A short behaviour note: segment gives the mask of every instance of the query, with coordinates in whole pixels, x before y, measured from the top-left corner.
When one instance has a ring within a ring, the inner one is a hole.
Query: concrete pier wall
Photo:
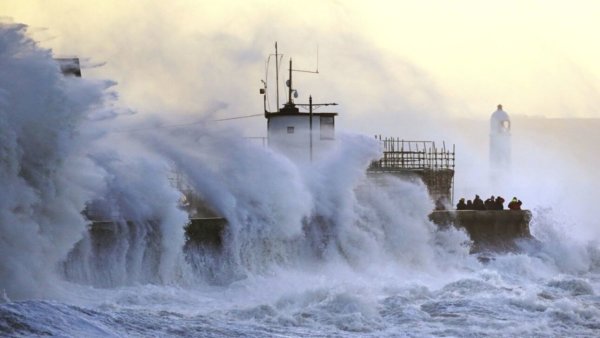
[[[488,210],[484,211],[466,210],[459,211],[435,211],[430,214],[429,218],[432,222],[441,227],[453,226],[464,229],[468,234],[474,243],[473,251],[492,250],[512,250],[516,248],[515,240],[521,239],[532,238],[529,227],[529,223],[532,216],[530,210]]]
[[[532,213],[528,210],[515,211],[507,210],[492,210],[486,211],[462,210],[460,211],[434,211],[429,215],[429,219],[441,228],[454,226],[465,230],[473,242],[472,252],[476,252],[489,250],[498,251],[516,250],[515,240],[532,238],[529,227]],[[199,247],[219,251],[222,247],[227,224],[227,219],[219,217],[208,217],[204,218],[190,218],[189,222],[185,227],[186,244],[185,248]],[[109,248],[114,240],[114,236],[118,236],[118,228],[111,222],[93,222],[90,232],[92,243],[98,251]]]
[[[101,288],[107,288],[125,285],[129,285],[140,282],[149,283],[156,283],[160,282],[159,268],[162,254],[161,241],[162,236],[158,223],[152,221],[132,222],[119,222],[107,220],[92,221],[87,232],[69,253],[61,266],[68,280]],[[127,274],[122,269],[123,265],[127,267]]]
[[[186,225],[185,229],[186,243],[192,243],[211,246],[218,248],[222,246],[223,236],[227,222],[225,218],[215,217],[208,218],[190,218],[190,222]]]

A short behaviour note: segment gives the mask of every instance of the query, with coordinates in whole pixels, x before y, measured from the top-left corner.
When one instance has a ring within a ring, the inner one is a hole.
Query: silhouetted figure
[[[509,201],[508,208],[511,210],[521,210],[521,208],[522,202],[515,197],[514,196],[510,203]]]
[[[504,208],[503,204],[505,200],[500,196],[498,196],[495,201],[495,206],[496,206],[495,210],[503,210]]]
[[[491,197],[485,200],[484,205],[486,210],[494,210],[495,208],[495,199],[493,195]]]
[[[467,210],[467,204],[465,204],[465,199],[463,198],[461,198],[456,206],[456,209],[459,210]]]
[[[471,200],[467,200],[466,206],[466,210],[474,210],[473,204]]]
[[[473,206],[474,210],[485,210],[485,206],[483,200],[478,196],[480,195],[476,195],[474,200],[473,201]]]

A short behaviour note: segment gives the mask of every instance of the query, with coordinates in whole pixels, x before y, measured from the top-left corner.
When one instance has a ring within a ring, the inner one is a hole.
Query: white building
[[[307,162],[321,158],[325,153],[333,147],[335,138],[335,117],[338,113],[330,112],[313,113],[307,112],[300,112],[297,106],[292,102],[288,102],[284,107],[277,112],[264,112],[267,119],[267,130],[269,147],[285,155],[289,158],[297,162]]]
[[[296,71],[312,73],[318,73],[318,70],[314,72],[302,70],[293,70],[292,65],[292,60],[289,61],[289,77],[286,83],[288,94],[288,100],[282,108],[279,107],[279,72],[277,44],[275,42],[275,65],[277,89],[276,99],[277,103],[277,112],[267,112],[267,83],[263,81],[264,87],[259,91],[263,95],[264,105],[264,113],[267,120],[267,137],[269,147],[285,155],[295,162],[311,162],[319,159],[335,145],[335,117],[338,113],[330,112],[314,112],[315,109],[325,106],[336,105],[335,103],[313,104],[312,97],[309,97],[309,104],[295,104],[292,97],[299,97],[292,84],[292,72]],[[299,107],[305,108],[309,112],[300,112]]]

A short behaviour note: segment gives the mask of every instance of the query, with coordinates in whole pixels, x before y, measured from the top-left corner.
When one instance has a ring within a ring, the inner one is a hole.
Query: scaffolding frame
[[[376,140],[382,145],[383,155],[380,159],[372,162],[368,170],[370,174],[387,173],[396,176],[413,178],[415,176],[420,178],[427,187],[430,195],[435,201],[443,197],[453,204],[454,186],[455,154],[455,144],[450,148],[446,146],[445,142],[442,142],[442,147],[439,149],[433,141],[422,141],[404,140],[399,138],[387,137],[384,138],[380,135],[375,135]]]

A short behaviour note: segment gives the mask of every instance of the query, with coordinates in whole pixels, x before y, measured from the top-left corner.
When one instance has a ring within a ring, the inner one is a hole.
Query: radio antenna
[[[276,98],[277,110],[278,112],[280,108],[279,103],[279,79],[278,75],[279,71],[278,61],[278,49],[277,42],[275,42],[275,51],[276,71]]]

